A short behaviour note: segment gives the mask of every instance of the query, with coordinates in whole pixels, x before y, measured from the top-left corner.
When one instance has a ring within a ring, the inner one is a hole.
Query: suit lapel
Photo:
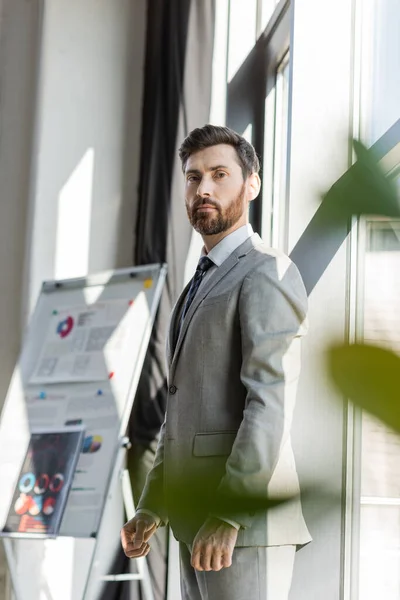
[[[224,276],[234,267],[238,264],[239,260],[245,256],[251,250],[262,241],[258,234],[253,234],[231,254],[203,285],[201,285],[191,304],[183,322],[174,349],[174,334],[178,326],[177,319],[181,313],[180,309],[190,286],[190,281],[175,305],[172,316],[169,335],[170,353],[171,360],[168,362],[171,366],[171,371],[174,369],[186,331],[195,312],[201,302]]]
[[[177,338],[177,332],[179,324],[179,321],[182,310],[182,306],[186,298],[191,283],[191,279],[183,290],[181,294],[175,304],[172,311],[170,321],[168,335],[167,355],[167,359],[168,365],[171,365],[172,359],[174,352],[176,344]]]

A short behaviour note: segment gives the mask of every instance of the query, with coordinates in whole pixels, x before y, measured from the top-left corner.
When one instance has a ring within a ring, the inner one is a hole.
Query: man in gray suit
[[[306,330],[307,296],[298,270],[286,255],[265,245],[248,223],[248,204],[258,196],[260,188],[259,161],[251,144],[229,128],[207,125],[191,132],[180,148],[185,184],[186,209],[192,226],[202,235],[204,246],[195,275],[176,303],[171,318],[167,348],[168,382],[169,389],[167,410],[153,467],[148,476],[135,517],[122,528],[121,537],[125,553],[132,559],[149,553],[149,540],[159,525],[169,523],[180,545],[182,599],[187,600],[239,600],[250,599],[287,600],[292,578],[295,550],[311,540],[301,510],[298,481],[291,443],[290,432],[300,367],[300,339]],[[266,499],[283,496],[293,498],[271,510],[266,510]],[[252,504],[255,498],[262,501],[259,505]]]

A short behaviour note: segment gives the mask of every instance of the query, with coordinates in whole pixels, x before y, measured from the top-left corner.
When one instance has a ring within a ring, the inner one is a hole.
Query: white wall
[[[344,339],[347,320],[347,245],[344,243],[309,297],[310,331],[303,344],[303,366],[296,411],[294,434],[294,446],[303,489],[308,482],[327,481],[339,498],[334,506],[315,497],[304,499],[304,513],[314,541],[297,555],[291,599],[298,600],[321,598],[328,600],[339,600],[342,581],[343,519],[341,500],[345,456],[344,417],[341,399],[333,389],[326,375],[325,350],[330,341]],[[317,0],[295,0],[293,7],[291,51],[292,73],[292,97],[289,188],[289,251],[293,248],[321,203],[321,195],[350,167],[348,136],[352,135],[353,37],[352,3],[347,0],[324,2]]]
[[[141,110],[146,21],[146,1],[140,0],[43,0],[43,20],[40,26],[40,0],[3,0],[0,35],[0,187],[2,194],[0,205],[0,335],[7,342],[0,345],[0,386],[4,397],[21,341],[22,331],[28,320],[43,280],[76,276],[132,264],[139,161]],[[51,543],[22,542],[18,556],[19,579],[28,600],[40,600],[50,593],[53,600],[75,600],[79,597],[85,574],[85,564],[90,557],[84,545],[63,540]],[[105,563],[118,540],[122,519],[121,502],[117,495],[108,520],[116,537],[99,559]],[[53,571],[58,563],[60,572]]]
[[[40,96],[36,125],[36,162],[32,184],[28,230],[30,237],[26,261],[27,296],[31,304],[37,296],[39,285],[43,279],[75,276],[110,268],[132,264],[132,229],[134,217],[133,200],[139,165],[140,110],[145,26],[144,1],[120,0],[113,2],[106,0],[53,0],[45,3],[41,65]]]
[[[21,289],[25,247],[25,239],[27,208],[28,201],[34,102],[36,79],[36,57],[38,41],[39,18],[38,3],[19,0],[3,0],[0,25],[0,185],[1,192],[0,213],[0,335],[3,342],[0,346],[0,405],[5,395],[14,364],[20,345],[21,328],[20,315],[22,296]]]
[[[33,118],[36,76],[36,56],[38,44],[39,16],[38,5],[36,1],[27,2],[23,0],[3,0],[0,4],[0,188],[1,192],[0,211],[0,393],[0,409],[4,399],[17,355],[19,351],[21,335],[22,273],[24,260],[26,221],[29,190],[29,180]],[[6,598],[6,566],[1,544],[0,549],[0,600]]]

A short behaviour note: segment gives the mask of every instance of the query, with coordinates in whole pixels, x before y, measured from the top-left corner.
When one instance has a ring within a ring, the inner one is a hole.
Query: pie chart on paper
[[[68,316],[67,318],[59,323],[57,329],[57,333],[62,339],[66,337],[70,334],[72,330],[74,325],[74,321],[72,317]]]
[[[101,447],[103,439],[102,436],[98,435],[93,435],[91,436],[87,436],[84,441],[82,452],[85,453],[94,453],[98,451]]]

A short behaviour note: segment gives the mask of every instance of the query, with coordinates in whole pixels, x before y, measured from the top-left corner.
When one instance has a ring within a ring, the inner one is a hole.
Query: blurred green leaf
[[[379,215],[394,217],[400,217],[400,205],[394,181],[389,178],[383,171],[373,150],[366,148],[359,140],[353,140],[357,161],[332,187],[327,194],[332,200],[332,205],[341,213],[349,215],[358,215],[362,214]]]
[[[400,434],[400,357],[393,352],[379,347],[363,344],[355,344],[351,345],[336,345],[328,350],[328,368],[335,384],[344,396],[382,421]]]
[[[255,515],[260,512],[272,511],[284,505],[289,504],[298,500],[298,494],[288,492],[269,496],[265,493],[254,493],[250,492],[238,494],[229,491],[219,492],[215,489],[213,479],[212,466],[210,466],[211,481],[205,476],[191,476],[186,473],[184,477],[177,477],[169,480],[168,491],[168,502],[173,505],[175,513],[179,514],[181,519],[191,525],[201,524],[209,514],[217,515],[235,520],[240,520],[240,515]],[[301,496],[302,500],[313,506],[313,513],[316,519],[322,510],[326,517],[326,511],[341,504],[341,496],[340,491],[333,489],[330,482],[319,480],[312,483],[304,482],[301,486]]]

